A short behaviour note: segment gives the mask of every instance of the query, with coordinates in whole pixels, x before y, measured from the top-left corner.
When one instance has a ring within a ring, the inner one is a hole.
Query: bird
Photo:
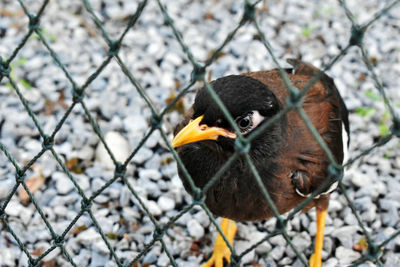
[[[311,202],[303,211],[316,207],[317,226],[314,251],[309,260],[310,267],[320,267],[322,263],[323,237],[330,194],[337,186],[338,181],[330,178],[329,168],[331,161],[317,142],[296,110],[292,109],[260,132],[256,137],[251,139],[248,153],[266,189],[280,214],[290,211],[321,186],[327,184],[324,191],[315,195]],[[178,154],[196,187],[202,189],[234,153],[238,134],[205,86],[198,90],[192,106],[185,114],[181,122],[176,126],[171,144]],[[278,69],[273,69],[221,77],[209,83],[212,89],[218,96],[234,120],[244,139],[288,106],[287,100],[290,95]],[[301,106],[331,152],[337,164],[343,164],[348,156],[349,130],[348,110],[332,78],[314,66],[298,59],[287,59],[291,67],[283,69],[294,87],[300,92],[315,75],[321,75],[319,80],[304,94]],[[205,204],[214,215],[222,217],[221,229],[232,246],[237,228],[236,222],[265,220],[274,216],[254,178],[250,167],[244,157],[240,155],[205,193]],[[224,261],[230,263],[231,251],[222,236],[218,234],[211,257],[203,266],[223,267]],[[185,188],[190,194],[194,193],[184,174],[182,168],[178,166],[178,173]]]

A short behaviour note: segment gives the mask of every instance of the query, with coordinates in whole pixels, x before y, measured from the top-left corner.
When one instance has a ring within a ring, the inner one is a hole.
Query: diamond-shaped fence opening
[[[348,95],[351,122],[356,125],[353,130],[353,154],[344,167],[349,167],[349,173],[342,182],[343,167],[336,163],[330,151],[298,103],[292,103],[272,120],[292,110],[297,111],[331,162],[332,172],[339,183],[340,192],[332,194],[331,209],[327,224],[335,229],[327,232],[327,259],[332,258],[331,263],[360,265],[368,261],[379,266],[398,265],[399,228],[399,166],[398,139],[400,135],[399,100],[394,89],[398,83],[398,49],[396,43],[399,1],[360,4],[343,0],[326,3],[250,1],[196,3],[156,1],[75,1],[59,3],[52,1],[35,2],[18,0],[1,5],[0,33],[1,37],[0,56],[0,147],[2,151],[0,171],[1,266],[38,266],[44,263],[78,266],[136,266],[142,263],[163,266],[201,262],[211,242],[208,226],[221,232],[215,218],[201,199],[193,199],[185,193],[176,172],[176,164],[183,165],[170,143],[172,130],[189,101],[183,100],[184,95],[192,97],[198,87],[204,84],[223,111],[226,109],[207,82],[225,74],[273,67],[278,68],[289,92],[295,101],[320,79],[320,75],[314,76],[300,93],[290,83],[279,59],[285,57],[302,57],[321,66],[323,71],[332,71],[341,90]],[[312,195],[285,216],[279,215],[250,158],[242,146],[222,168],[228,167],[239,154],[243,153],[275,217],[265,222],[241,224],[241,230],[247,242],[239,241],[240,246],[231,248],[234,264],[276,262],[281,265],[307,264],[306,258],[310,253],[311,242],[307,232],[314,227],[307,214],[295,215],[312,200]],[[371,135],[362,131],[370,120],[374,126]],[[251,141],[262,129],[246,138],[240,137],[242,144]],[[186,172],[185,178],[195,190],[191,176]],[[204,191],[219,178],[221,171],[207,185]],[[235,126],[227,111],[225,117]],[[301,20],[300,13],[309,20]]]

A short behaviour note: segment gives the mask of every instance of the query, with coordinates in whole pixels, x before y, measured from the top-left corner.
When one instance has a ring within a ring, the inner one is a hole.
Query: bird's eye
[[[248,133],[256,127],[263,121],[264,117],[257,111],[251,111],[245,115],[237,117],[235,120],[236,123],[241,131],[242,134],[246,134]]]
[[[240,116],[235,119],[237,120],[235,120],[239,128],[243,134],[248,132],[252,129],[253,123],[252,116],[253,118],[253,112],[251,112],[244,116]]]

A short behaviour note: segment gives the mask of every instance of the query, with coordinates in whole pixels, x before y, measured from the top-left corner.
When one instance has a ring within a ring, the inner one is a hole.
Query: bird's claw
[[[203,267],[212,267],[210,266],[219,267],[223,267],[224,259],[229,263],[230,263],[231,250],[230,252],[230,250],[226,245],[225,248],[218,249],[214,249],[214,251],[211,257],[207,262],[200,266]]]
[[[219,233],[215,242],[213,254],[209,260],[200,267],[212,267],[210,266],[219,267],[223,267],[224,259],[230,264],[231,251],[225,241]],[[235,222],[229,219],[223,218],[221,225],[221,229],[230,244],[233,245],[234,237],[237,231],[237,226]]]

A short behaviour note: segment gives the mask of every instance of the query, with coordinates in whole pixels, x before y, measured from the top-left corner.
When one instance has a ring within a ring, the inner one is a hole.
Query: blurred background
[[[203,85],[197,82],[189,88],[193,66],[178,41],[161,8],[165,8],[196,61],[203,62],[215,53],[215,59],[206,70],[206,79],[211,80],[230,74],[277,68],[253,23],[244,23],[221,51],[216,51],[241,22],[244,8],[243,1],[222,0],[200,1],[147,1],[135,24],[126,28],[141,3],[137,1],[92,0],[84,1],[28,1],[0,0],[0,56],[9,66],[0,68],[0,220],[0,266],[28,266],[30,258],[40,257],[40,266],[117,266],[118,262],[127,264],[137,257],[136,266],[169,266],[171,256],[178,266],[197,266],[211,253],[216,232],[205,212],[196,206],[172,224],[162,239],[170,254],[166,253],[159,241],[153,243],[154,219],[162,226],[193,202],[177,175],[176,164],[160,131],[150,132],[152,112],[161,113],[182,90],[188,91],[163,117],[161,127],[168,140],[172,140],[172,131],[192,102],[195,91]],[[352,47],[327,72],[334,80],[350,112],[351,139],[350,154],[353,158],[383,139],[387,142],[354,162],[345,173],[343,182],[366,230],[378,244],[399,231],[400,187],[400,140],[391,136],[392,117],[376,87],[375,73],[398,115],[400,110],[400,4],[394,5],[370,25],[362,41],[375,74],[369,72],[358,47]],[[339,1],[265,1],[256,4],[256,19],[281,67],[287,67],[286,58],[299,58],[318,67],[326,65],[348,45],[353,25]],[[327,222],[323,258],[327,266],[345,266],[366,254],[368,245],[347,200],[340,190],[332,194]],[[283,237],[279,235],[270,239],[245,255],[241,263],[245,266],[303,266]],[[307,257],[311,254],[316,227],[314,211],[296,216],[288,226],[288,233],[299,251]],[[275,219],[254,223],[240,223],[235,248],[239,254],[275,229]],[[345,3],[359,25],[367,22],[392,1],[349,1]],[[385,244],[380,262],[366,262],[361,266],[400,266],[400,235]],[[125,162],[134,150],[135,154],[127,163],[124,179],[115,177],[115,167],[99,137],[99,132],[118,161]],[[16,165],[25,170],[25,183],[34,197],[33,202],[16,179]],[[117,40],[125,33],[117,57],[110,58],[109,40]],[[73,104],[74,84],[85,89],[82,104]],[[42,150],[43,134],[54,135],[53,150]],[[40,28],[35,28],[25,13],[40,14]],[[82,211],[82,195],[93,199],[88,213]],[[143,146],[136,152],[144,136],[148,136]],[[63,235],[63,242],[57,243],[56,235]],[[92,15],[98,17],[98,26]]]

